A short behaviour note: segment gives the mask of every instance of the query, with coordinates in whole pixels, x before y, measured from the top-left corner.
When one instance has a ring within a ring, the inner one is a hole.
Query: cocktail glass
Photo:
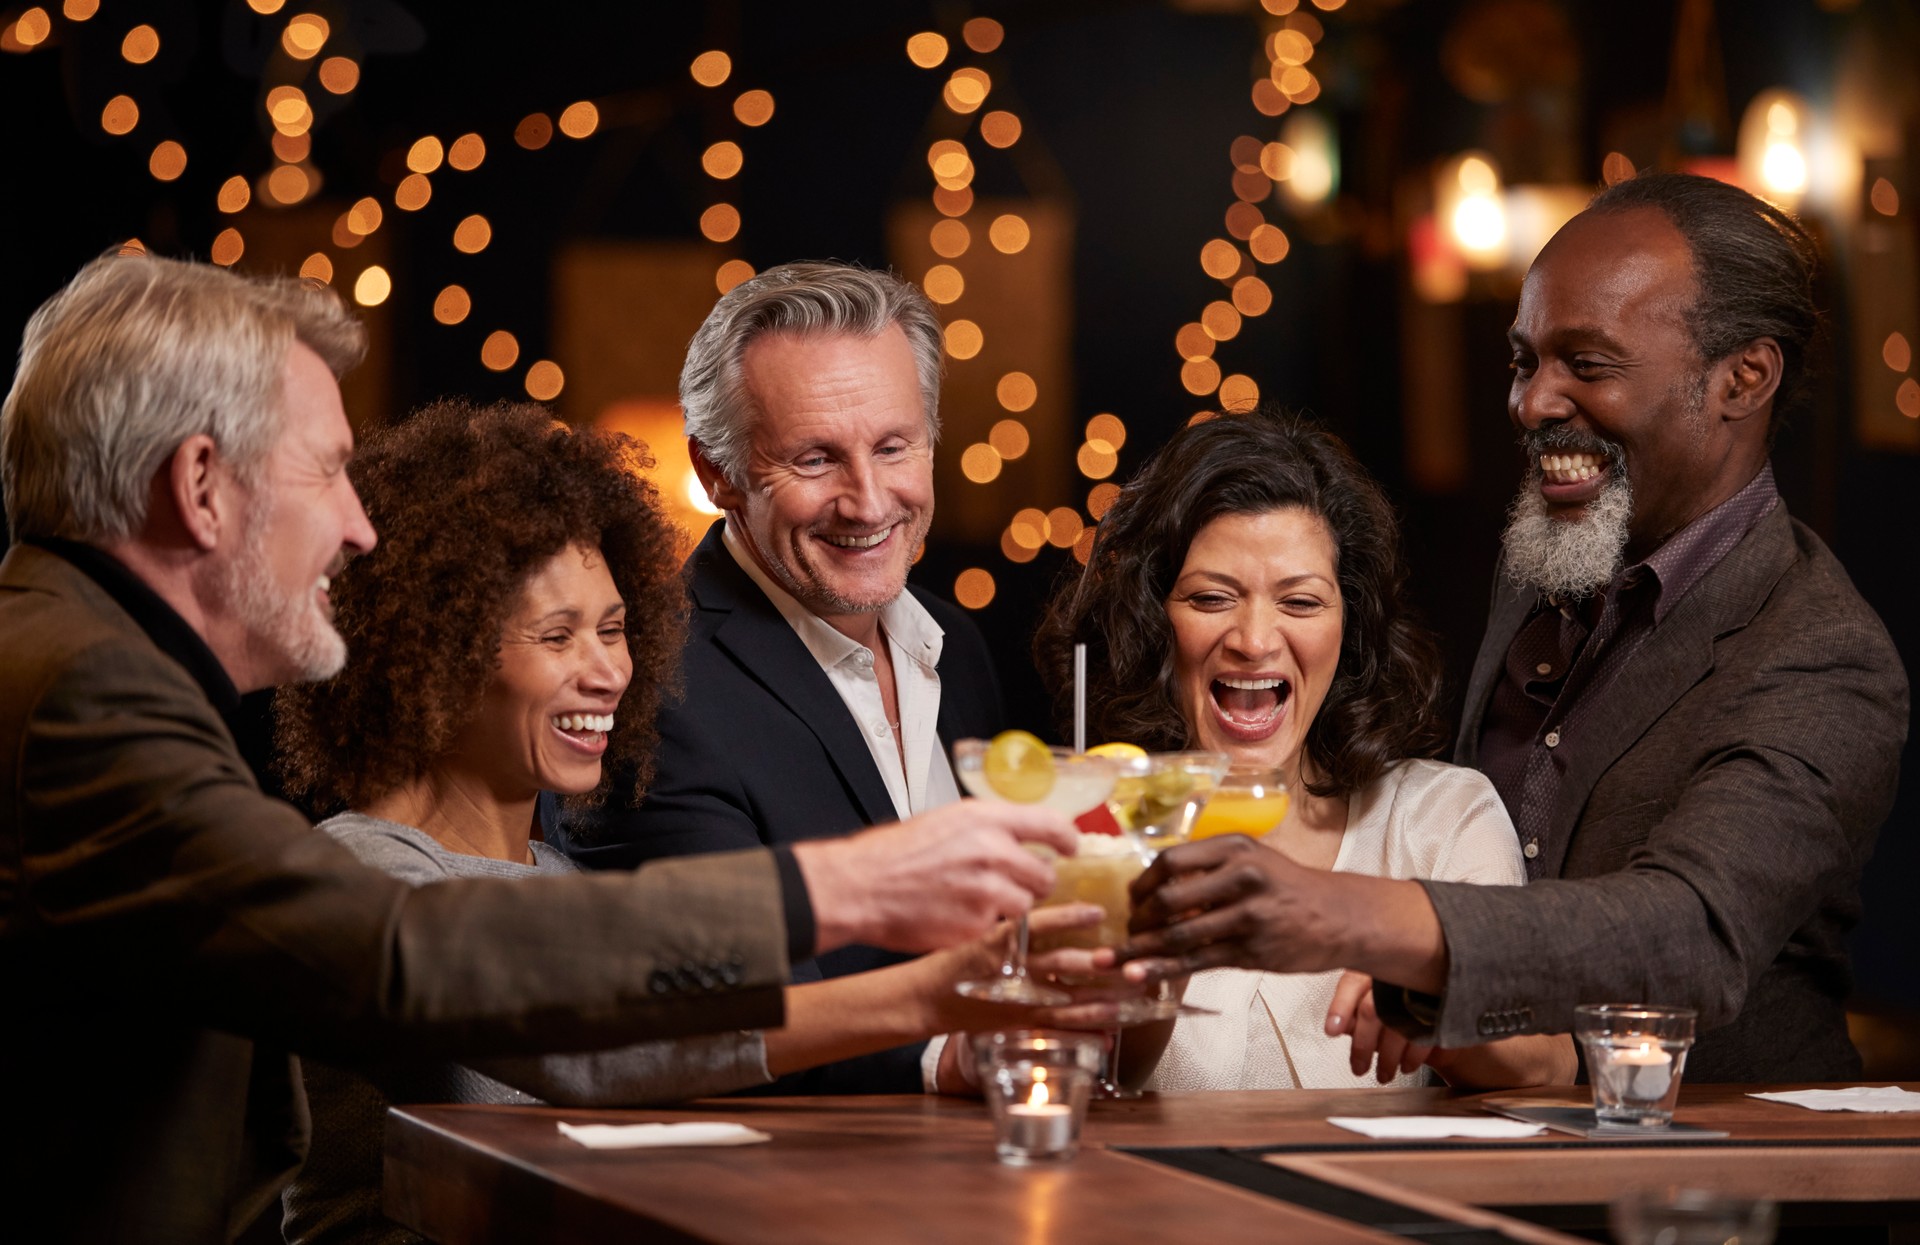
[[[1048,749],[1052,762],[1052,782],[1031,788],[1032,798],[1015,799],[1030,793],[1023,788],[1010,795],[989,782],[986,765],[989,741],[963,738],[953,745],[954,770],[962,787],[973,797],[1039,805],[1075,818],[1103,806],[1112,793],[1118,769],[1109,758],[1074,753],[1058,746]],[[955,987],[961,995],[979,1000],[1033,1006],[1058,1006],[1071,1002],[1071,995],[1035,983],[1027,973],[1028,927],[1024,915],[1017,920],[999,973],[994,978],[961,982]],[[1034,846],[1029,849],[1064,864],[1049,848]],[[1065,901],[1051,896],[1047,902]]]
[[[1196,841],[1227,834],[1241,834],[1257,838],[1271,831],[1284,820],[1289,806],[1289,793],[1278,768],[1236,765],[1229,768],[1193,824],[1189,837]]]
[[[1116,758],[1121,770],[1109,805],[1125,832],[1121,839],[1084,836],[1080,856],[1066,863],[1047,902],[1081,901],[1099,905],[1107,914],[1094,930],[1072,931],[1049,940],[1050,946],[1116,947],[1126,940],[1131,912],[1130,884],[1158,852],[1187,841],[1195,822],[1230,765],[1226,754],[1206,751],[1180,751]],[[1209,1012],[1184,1006],[1168,981],[1159,981],[1146,996],[1119,1001],[1095,1094],[1102,1098],[1131,1098],[1139,1095],[1122,1087],[1117,1070],[1123,1027]]]

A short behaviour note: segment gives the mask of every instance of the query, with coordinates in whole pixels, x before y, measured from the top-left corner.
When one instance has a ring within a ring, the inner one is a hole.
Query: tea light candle
[[[1664,1098],[1672,1083],[1673,1057],[1654,1043],[1643,1042],[1633,1046],[1615,1047],[1609,1050],[1601,1074],[1607,1077],[1617,1100],[1653,1102]]]
[[[1027,1102],[1010,1104],[1006,1109],[1007,1143],[1034,1155],[1057,1153],[1066,1150],[1072,1143],[1072,1110],[1068,1104],[1050,1101],[1049,1087],[1044,1079],[1036,1079]]]

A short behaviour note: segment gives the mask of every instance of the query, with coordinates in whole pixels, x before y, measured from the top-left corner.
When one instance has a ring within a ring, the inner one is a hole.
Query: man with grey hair
[[[468,1056],[602,1048],[653,1038],[780,1024],[787,963],[855,942],[918,952],[973,937],[1047,892],[1052,876],[1020,843],[1075,844],[1064,819],[1021,808],[954,809],[840,840],[655,865],[635,875],[465,882],[414,889],[355,858],[257,787],[222,718],[244,692],[333,673],[345,650],[331,623],[330,578],[376,539],[346,471],[353,443],[335,377],[361,354],[361,330],[324,286],[243,278],[209,266],[133,256],[96,260],[31,319],[0,421],[0,464],[14,544],[0,564],[0,1050],[11,1078],[3,1184],[23,1240],[225,1241],[267,1205],[305,1152],[306,1115],[294,1049],[341,1059],[408,1053]],[[79,1188],[86,1195],[49,1204],[49,1190]]]
[[[935,310],[919,289],[891,275],[837,263],[795,263],[771,269],[724,294],[691,341],[679,390],[693,462],[714,504],[724,512],[690,558],[687,574],[695,614],[683,654],[686,697],[662,712],[654,780],[640,808],[584,812],[566,822],[565,848],[591,868],[627,867],[658,858],[833,838],[869,824],[934,809],[959,797],[947,750],[953,739],[994,733],[1003,722],[997,680],[983,638],[958,608],[906,583],[934,513],[932,457],[937,435],[943,335]],[[916,1045],[783,1078],[767,1092],[910,1092],[932,1082],[939,1048]],[[854,946],[794,967],[795,981],[862,971],[899,958]]]

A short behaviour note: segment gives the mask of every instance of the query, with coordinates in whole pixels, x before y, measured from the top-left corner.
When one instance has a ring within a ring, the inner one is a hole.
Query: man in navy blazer
[[[905,582],[933,513],[932,462],[942,361],[941,324],[923,294],[898,278],[845,265],[808,263],[772,269],[725,294],[693,340],[681,378],[681,399],[695,468],[724,518],[711,526],[686,567],[693,615],[682,661],[684,695],[661,713],[652,773],[631,776],[647,792],[640,807],[560,815],[556,842],[591,868],[629,868],[651,860],[837,836],[959,798],[947,751],[955,738],[995,733],[1002,721],[999,687],[984,639],[959,609]],[[918,1092],[926,1082],[920,1043],[782,1078],[761,1093]],[[840,976],[897,962],[898,955],[856,945],[792,966],[794,982]]]

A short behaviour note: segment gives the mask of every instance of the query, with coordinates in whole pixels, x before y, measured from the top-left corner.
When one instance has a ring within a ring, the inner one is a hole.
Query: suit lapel
[[[1548,857],[1541,876],[1558,877],[1574,831],[1600,778],[1689,690],[1712,671],[1714,640],[1746,626],[1793,558],[1785,506],[1776,506],[1714,569],[1708,572],[1646,637],[1609,684],[1599,691],[1599,711],[1586,716],[1581,728],[1587,736],[1562,783],[1547,842]]]
[[[698,610],[726,614],[713,633],[714,643],[813,732],[870,824],[895,820],[898,815],[857,723],[823,670],[770,600],[738,565],[721,538],[723,520],[714,523],[689,562],[689,589]]]

